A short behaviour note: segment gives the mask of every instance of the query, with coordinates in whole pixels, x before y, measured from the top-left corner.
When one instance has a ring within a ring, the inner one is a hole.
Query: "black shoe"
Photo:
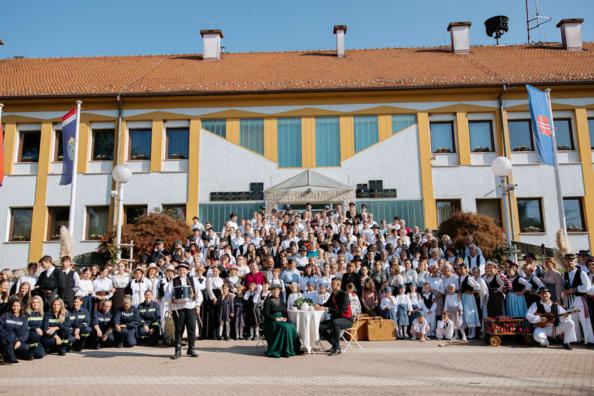
[[[198,353],[193,349],[188,349],[187,354],[188,356],[193,357],[198,357]]]
[[[225,341],[229,341],[230,338],[227,336],[225,336],[224,339]]]
[[[31,356],[24,356],[26,357],[22,357],[21,360],[29,361],[33,360],[33,357]]]
[[[329,354],[329,356],[334,356],[339,355],[341,354],[341,350],[339,349],[334,349],[336,350],[332,350]]]
[[[79,346],[75,347],[72,347],[72,350],[75,351],[79,352],[82,351],[82,348]]]
[[[123,343],[118,343],[117,346],[117,348],[123,348]]]
[[[58,354],[60,356],[65,356],[66,354],[66,352],[64,351],[59,351]]]
[[[100,350],[101,348],[100,344],[97,344],[94,349],[96,350]]]
[[[571,350],[573,349],[572,345],[568,343],[564,343],[563,346],[566,350]]]
[[[297,350],[296,353],[296,355],[299,356],[304,355],[305,352],[304,351],[300,349],[301,350]]]
[[[222,340],[222,336],[217,336],[216,339],[218,340]]]
[[[181,348],[176,348],[174,355],[171,358],[172,360],[176,360],[181,358]]]

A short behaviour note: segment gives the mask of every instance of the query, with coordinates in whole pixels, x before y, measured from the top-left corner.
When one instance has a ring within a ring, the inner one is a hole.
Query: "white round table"
[[[297,331],[302,343],[302,346],[306,348],[307,352],[311,353],[312,348],[319,343],[319,326],[322,318],[325,312],[316,310],[287,310],[288,320],[295,324]]]

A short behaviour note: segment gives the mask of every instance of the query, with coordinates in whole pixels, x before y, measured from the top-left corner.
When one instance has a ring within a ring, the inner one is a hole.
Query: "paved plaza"
[[[261,393],[275,395],[381,394],[385,395],[404,394],[474,395],[479,394],[594,395],[594,350],[577,347],[571,352],[555,346],[548,349],[515,345],[497,347],[489,347],[478,341],[465,345],[446,345],[433,341],[424,344],[408,341],[386,342],[362,342],[365,352],[353,351],[334,358],[322,354],[301,356],[288,359],[271,359],[263,356],[264,348],[251,341],[200,341],[199,346],[200,358],[194,359],[185,356],[179,361],[169,360],[173,348],[155,347],[138,347],[131,349],[110,349],[72,353],[65,357],[51,355],[40,361],[24,362],[16,366],[0,366],[0,395],[105,395],[212,394],[241,395]]]

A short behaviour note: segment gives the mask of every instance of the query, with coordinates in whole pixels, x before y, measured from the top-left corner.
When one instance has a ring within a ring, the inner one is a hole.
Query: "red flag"
[[[0,186],[4,185],[3,184],[4,174],[4,156],[3,135],[3,131],[1,121],[0,124]]]

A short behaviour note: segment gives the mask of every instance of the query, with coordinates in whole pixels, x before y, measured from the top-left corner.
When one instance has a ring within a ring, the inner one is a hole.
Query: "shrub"
[[[503,229],[498,226],[490,216],[469,212],[464,212],[458,211],[453,214],[446,220],[440,224],[439,229],[440,235],[446,234],[450,236],[454,243],[457,249],[463,249],[465,236],[472,234],[475,242],[482,250],[483,254],[486,258],[490,258],[494,256],[498,247],[505,245],[505,235]]]

